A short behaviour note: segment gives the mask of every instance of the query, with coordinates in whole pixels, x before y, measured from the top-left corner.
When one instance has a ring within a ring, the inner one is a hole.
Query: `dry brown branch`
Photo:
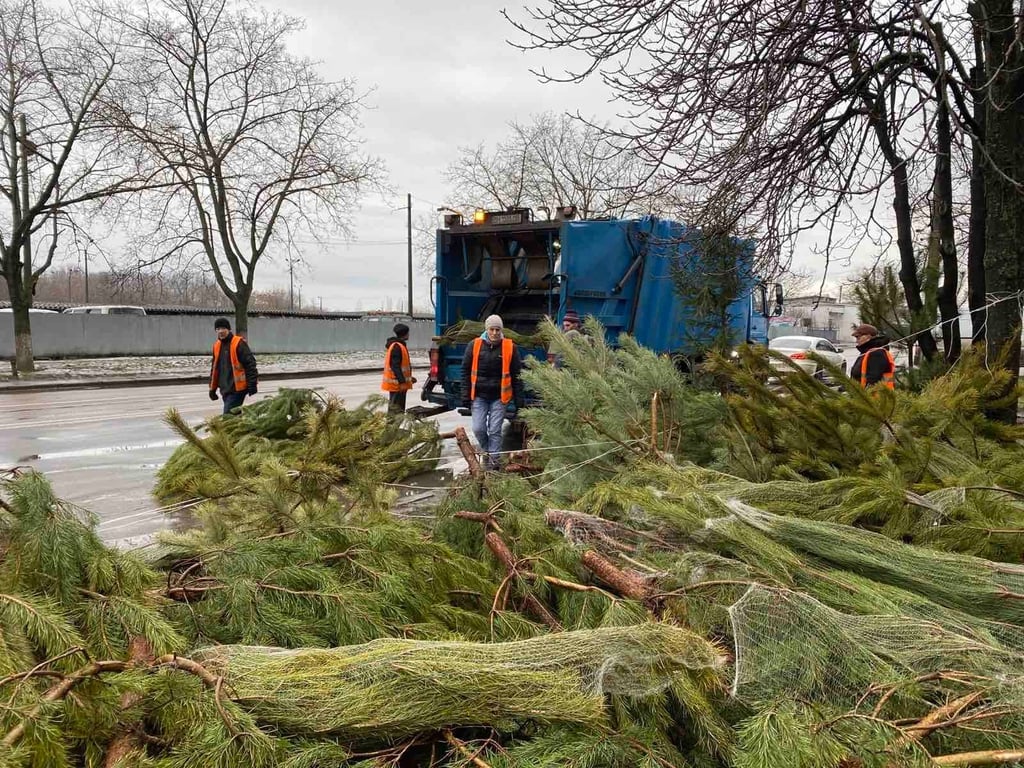
[[[1016,750],[995,750],[979,751],[945,755],[932,757],[932,762],[939,766],[970,766],[993,765],[1012,763],[1024,760],[1024,749]]]
[[[959,715],[962,711],[976,702],[983,697],[983,693],[979,691],[974,691],[951,701],[944,705],[937,708],[921,719],[916,724],[905,729],[906,735],[900,740],[900,745],[919,741],[937,729],[943,727],[944,722]]]
[[[479,757],[478,753],[474,753],[469,750],[465,743],[458,739],[451,731],[446,729],[444,732],[445,740],[473,765],[477,768],[492,768],[489,764]]]
[[[498,534],[492,531],[485,534],[485,543],[498,560],[505,568],[508,575],[513,577],[521,575],[518,569],[516,559],[505,543]],[[563,628],[555,616],[535,596],[527,592],[523,596],[523,602],[530,613],[552,629],[557,631]]]
[[[154,667],[166,666],[181,670],[197,676],[209,690],[215,690],[218,683],[219,677],[211,673],[198,663],[190,659],[179,656],[175,654],[166,654],[156,659],[153,664]]]
[[[656,449],[655,440],[657,432],[657,426],[658,404],[659,394],[656,390],[652,397],[651,405],[650,444],[650,449],[653,453]]]
[[[596,592],[608,598],[613,601],[617,599],[614,595],[596,586],[580,584],[550,576],[542,576],[543,581],[554,586],[574,591],[587,592]],[[539,578],[534,574],[527,574],[531,578]]]
[[[493,530],[499,533],[503,532],[501,528],[495,519],[493,512],[475,512],[464,510],[454,512],[454,517],[483,524],[484,526]]]
[[[21,682],[33,677],[64,677],[64,673],[46,668],[57,661],[82,652],[88,659],[88,655],[82,647],[76,646],[58,655],[41,662],[31,669],[26,672],[15,673],[4,678],[0,679],[0,688],[14,681]]]
[[[861,697],[856,704],[855,709],[859,708],[869,697],[882,690],[886,690],[871,713],[874,718],[880,717],[882,710],[887,702],[904,686],[908,684],[917,684],[937,680],[951,680],[964,683],[968,679],[976,679],[976,676],[952,670],[943,670],[921,675],[909,681],[905,681],[892,686],[872,685]],[[914,718],[910,723],[917,722]]]

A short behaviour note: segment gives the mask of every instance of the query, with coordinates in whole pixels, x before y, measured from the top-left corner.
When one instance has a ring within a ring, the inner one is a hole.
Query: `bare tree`
[[[722,198],[737,201],[741,224],[760,237],[763,257],[785,262],[799,234],[811,230],[824,232],[824,259],[872,240],[881,253],[894,230],[900,277],[913,329],[925,355],[936,356],[917,267],[919,250],[931,239],[941,280],[937,301],[947,333],[946,356],[956,357],[959,334],[955,330],[958,269],[953,194],[968,187],[972,207],[968,274],[972,308],[979,307],[979,294],[1008,300],[990,308],[988,348],[1019,347],[1017,298],[1024,287],[1024,245],[1018,231],[1024,218],[1024,153],[1011,137],[1024,129],[1024,49],[1015,33],[1024,22],[1010,0],[985,0],[967,5],[939,0],[926,6],[915,0],[811,0],[795,3],[782,0],[557,0],[551,0],[515,24],[528,36],[524,48],[569,48],[590,57],[586,68],[558,79],[604,78],[635,119],[610,137],[628,146],[658,170],[662,184],[697,190],[713,211]],[[1019,363],[1019,350],[1004,359],[1015,373]],[[918,224],[923,215],[929,235],[921,239]],[[972,209],[987,206],[982,217]]]
[[[546,113],[535,116],[527,123],[511,123],[509,135],[489,150],[485,144],[460,149],[458,159],[448,166],[444,175],[450,186],[449,202],[453,208],[467,212],[477,208],[501,208],[526,207],[550,210],[562,206],[575,206],[580,217],[619,216],[648,212],[651,202],[646,185],[649,169],[633,152],[622,149],[609,139],[606,128],[570,116]]]
[[[105,118],[106,102],[121,85],[120,58],[124,48],[116,33],[101,23],[102,15],[94,8],[76,7],[75,11],[60,11],[33,0],[0,0],[0,62],[4,76],[0,96],[0,115],[4,133],[0,154],[4,173],[0,188],[4,203],[0,221],[0,267],[13,308],[17,370],[26,372],[34,369],[29,311],[38,279],[51,265],[60,239],[77,230],[73,215],[84,204],[144,188],[152,181],[127,150],[117,132],[111,130]]]
[[[361,98],[352,82],[329,83],[320,77],[311,63],[288,52],[287,40],[301,25],[296,19],[273,12],[235,5],[225,0],[164,0],[125,21],[138,43],[140,56],[148,65],[149,78],[124,105],[119,122],[164,169],[173,187],[158,199],[149,194],[142,204],[154,222],[155,260],[169,254],[199,254],[207,260],[221,289],[233,305],[237,332],[247,332],[247,312],[258,266],[264,259],[289,256],[297,233],[312,237],[344,230],[361,190],[380,179],[380,164],[361,153],[357,135]]]

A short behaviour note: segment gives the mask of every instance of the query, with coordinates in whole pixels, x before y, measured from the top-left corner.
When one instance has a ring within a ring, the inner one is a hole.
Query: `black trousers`
[[[405,412],[406,406],[406,397],[408,393],[408,390],[398,392],[389,392],[388,412],[391,414],[400,414]]]

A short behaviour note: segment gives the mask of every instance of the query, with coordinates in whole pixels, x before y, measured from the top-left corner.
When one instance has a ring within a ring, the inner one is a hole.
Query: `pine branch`
[[[128,667],[128,663],[123,661],[98,661],[93,662],[63,678],[60,682],[49,689],[43,696],[41,702],[22,718],[21,722],[14,726],[4,737],[0,743],[4,747],[13,748],[23,736],[28,726],[28,722],[37,718],[47,703],[63,700],[77,684],[91,677],[110,672],[122,672]]]

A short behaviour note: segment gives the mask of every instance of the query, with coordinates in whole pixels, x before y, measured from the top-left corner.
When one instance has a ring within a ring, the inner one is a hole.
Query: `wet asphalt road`
[[[191,425],[220,412],[222,403],[209,401],[204,386],[193,383],[163,386],[8,393],[0,393],[0,467],[27,466],[47,474],[58,496],[93,512],[99,520],[99,534],[106,540],[126,547],[148,543],[153,533],[168,528],[174,521],[162,512],[150,494],[157,470],[181,441],[160,420],[167,408],[176,407]],[[259,398],[283,388],[314,388],[333,393],[354,406],[379,390],[379,373],[309,379],[279,380],[262,383]],[[452,440],[445,442],[442,466],[459,472],[464,465]],[[452,412],[435,417],[442,432],[469,425],[469,419]],[[409,407],[419,404],[417,389],[409,396]]]

